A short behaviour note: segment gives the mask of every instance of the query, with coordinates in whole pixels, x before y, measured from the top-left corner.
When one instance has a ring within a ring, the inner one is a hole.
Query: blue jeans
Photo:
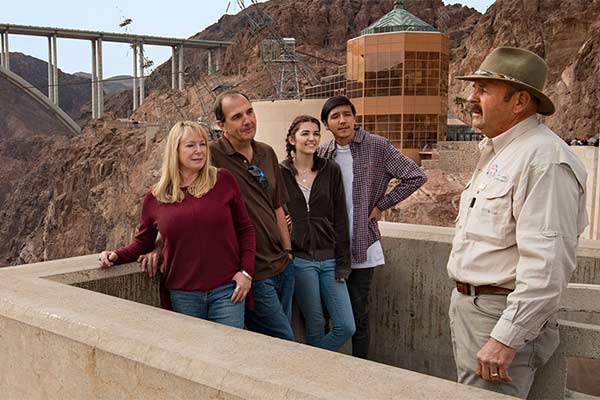
[[[292,301],[294,286],[294,272],[293,267],[290,262],[282,272],[273,277],[260,280],[255,280],[252,285],[254,297],[254,310],[247,312],[246,319],[246,327],[252,331],[287,340],[293,341],[294,337],[291,325],[291,319]]]
[[[334,259],[330,259],[322,261],[311,261],[295,257],[294,262],[296,282],[295,287],[295,296],[306,323],[306,340],[307,344],[330,350],[337,350],[355,333],[355,324],[349,294],[345,283],[336,281],[335,276],[335,269],[336,263]],[[325,321],[322,304],[326,307],[331,319],[332,329],[325,335]]]
[[[234,304],[230,300],[236,285],[234,280],[212,290],[202,291],[169,290],[169,293],[172,307],[175,312],[211,321],[238,328],[244,328],[244,322],[245,300]]]

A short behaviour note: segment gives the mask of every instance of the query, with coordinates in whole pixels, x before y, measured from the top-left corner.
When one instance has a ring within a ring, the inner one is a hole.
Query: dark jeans
[[[260,333],[279,338],[293,341],[294,337],[291,325],[291,318],[292,300],[294,288],[294,268],[291,261],[282,272],[273,277],[260,280],[255,280],[252,285],[254,297],[254,310],[246,312],[246,325],[249,330]]]
[[[361,358],[367,358],[370,340],[369,322],[368,313],[368,303],[371,284],[374,271],[374,268],[366,268],[362,269],[353,269],[348,279],[347,284],[353,311],[355,321],[356,331],[352,339],[352,355]]]

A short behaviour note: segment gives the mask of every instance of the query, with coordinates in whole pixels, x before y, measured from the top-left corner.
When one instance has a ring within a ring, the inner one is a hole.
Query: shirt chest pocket
[[[499,245],[506,245],[514,236],[514,220],[512,214],[512,199],[513,187],[511,183],[497,184],[490,185],[477,195],[475,202],[471,208],[465,227],[465,235],[473,239],[483,239]]]

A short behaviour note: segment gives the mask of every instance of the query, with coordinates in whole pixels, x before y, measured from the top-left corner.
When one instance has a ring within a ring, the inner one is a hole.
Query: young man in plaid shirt
[[[424,173],[412,160],[401,153],[385,138],[365,131],[355,125],[356,110],[350,100],[344,96],[334,96],[327,100],[321,111],[321,120],[336,138],[319,148],[319,155],[325,158],[334,159],[341,167],[345,190],[349,221],[351,242],[352,270],[347,282],[356,325],[356,332],[352,339],[353,355],[362,358],[367,358],[369,342],[368,299],[374,268],[383,265],[385,261],[377,221],[381,220],[382,212],[405,199],[425,183],[427,179]],[[400,181],[390,192],[386,194],[389,182],[394,177]]]

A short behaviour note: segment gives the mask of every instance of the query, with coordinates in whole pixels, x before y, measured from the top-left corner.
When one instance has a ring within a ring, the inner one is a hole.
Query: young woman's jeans
[[[169,290],[171,304],[174,311],[183,314],[227,325],[238,328],[244,328],[244,320],[245,300],[234,304],[230,300],[236,285],[234,280],[223,285],[207,291],[199,291]]]
[[[355,324],[349,294],[345,283],[336,281],[335,276],[335,268],[336,264],[334,258],[322,261],[311,261],[296,257],[293,262],[295,271],[295,296],[306,323],[306,340],[307,344],[330,350],[337,350],[355,333]],[[325,335],[325,320],[322,305],[326,307],[331,320],[331,330]]]

